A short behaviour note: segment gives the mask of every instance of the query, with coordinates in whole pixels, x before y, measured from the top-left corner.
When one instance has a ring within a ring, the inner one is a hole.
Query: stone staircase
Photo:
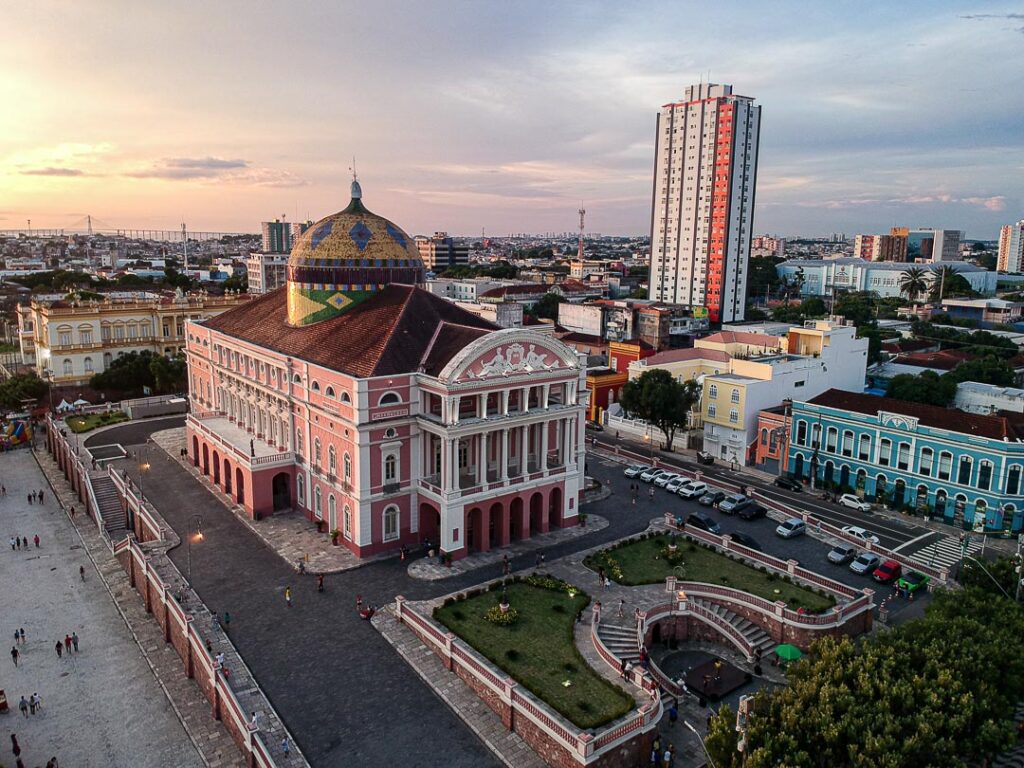
[[[124,536],[127,530],[127,515],[116,486],[106,474],[96,473],[89,478],[97,502],[104,527],[112,541],[116,541]]]
[[[598,636],[611,653],[618,658],[635,664],[639,663],[640,656],[637,640],[637,631],[635,627],[628,627],[602,622],[598,626]]]
[[[753,647],[760,650],[763,658],[773,650],[776,644],[769,634],[759,626],[717,603],[698,599],[693,601],[699,604],[712,613],[720,617],[740,632]]]

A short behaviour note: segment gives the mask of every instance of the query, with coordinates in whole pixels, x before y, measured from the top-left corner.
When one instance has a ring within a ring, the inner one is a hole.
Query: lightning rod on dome
[[[355,158],[353,155],[352,164],[349,169],[352,173],[351,196],[354,199],[361,199],[361,187],[358,181]]]

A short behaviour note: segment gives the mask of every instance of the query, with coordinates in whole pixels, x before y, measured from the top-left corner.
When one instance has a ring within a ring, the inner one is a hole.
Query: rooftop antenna
[[[183,253],[184,269],[187,273],[189,266],[188,260],[187,243],[187,233],[186,224],[182,221],[181,227],[183,246]]]
[[[353,199],[361,199],[361,187],[358,181],[358,177],[356,169],[356,163],[354,155],[352,159],[352,164],[349,169],[352,174],[351,195]]]
[[[580,217],[579,228],[578,253],[578,260],[582,261],[584,257],[584,238],[585,216],[586,211],[585,211],[582,200],[578,212]]]

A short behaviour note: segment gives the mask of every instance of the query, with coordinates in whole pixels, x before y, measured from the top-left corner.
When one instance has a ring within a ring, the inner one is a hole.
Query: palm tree
[[[953,286],[954,280],[957,276],[956,270],[949,266],[944,266],[933,272],[930,287],[930,298],[934,301],[941,301]]]
[[[902,273],[899,279],[900,292],[908,297],[912,303],[918,295],[926,292],[928,288],[928,283],[925,270],[918,267],[911,267]]]

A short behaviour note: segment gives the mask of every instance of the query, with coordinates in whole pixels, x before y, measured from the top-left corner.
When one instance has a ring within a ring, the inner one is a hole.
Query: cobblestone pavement
[[[608,527],[610,521],[598,515],[588,515],[586,525],[556,529],[542,536],[514,542],[507,547],[495,549],[488,552],[473,554],[453,562],[450,566],[440,564],[437,558],[423,557],[415,560],[408,566],[408,575],[413,578],[431,581],[436,581],[449,578],[486,567],[491,567],[491,571],[500,570],[505,554],[512,560],[523,555],[533,554],[535,559],[547,549],[559,544],[603,530]]]
[[[24,628],[26,637],[18,667],[7,658],[0,680],[12,711],[3,718],[1,741],[5,755],[10,747],[10,733],[17,733],[25,764],[36,767],[55,755],[64,766],[104,765],[162,768],[168,766],[199,767],[204,763],[150,668],[162,664],[166,653],[173,657],[178,678],[182,664],[163,643],[156,625],[149,617],[142,624],[153,627],[153,636],[133,636],[108,593],[106,578],[116,591],[127,587],[127,579],[87,518],[77,518],[88,526],[81,538],[63,511],[29,450],[21,450],[0,455],[0,476],[8,494],[0,499],[4,554],[0,554],[0,582],[5,585],[0,611],[3,617],[2,631],[11,647],[15,628]],[[216,749],[206,750],[207,764],[215,767],[241,764],[236,747],[228,738],[225,759],[219,761]],[[42,712],[24,719],[18,708],[20,698],[38,692],[44,704]],[[80,637],[80,651],[56,656],[54,644],[73,631]],[[11,551],[7,540],[15,534],[29,539],[29,549]],[[43,488],[45,503],[28,505],[26,494]],[[94,561],[90,537],[102,548]],[[37,533],[41,539],[38,550],[32,539]],[[79,576],[79,566],[86,568],[84,582]]]

